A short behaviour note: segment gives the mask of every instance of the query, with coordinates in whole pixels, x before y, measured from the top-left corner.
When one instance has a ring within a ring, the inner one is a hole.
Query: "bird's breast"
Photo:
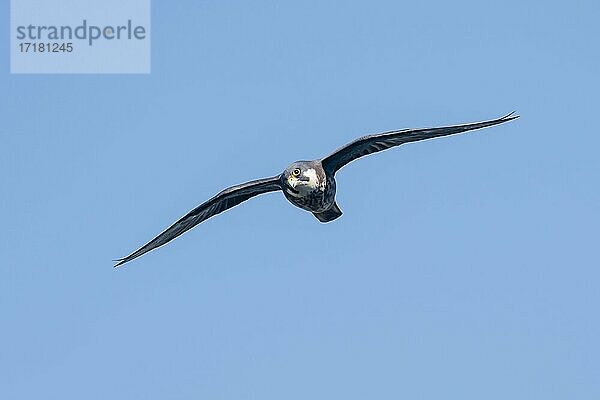
[[[284,192],[287,199],[293,204],[303,209],[313,212],[322,212],[330,208],[335,200],[335,181],[332,179],[319,179],[316,185],[310,185],[296,186],[296,193],[287,190]]]

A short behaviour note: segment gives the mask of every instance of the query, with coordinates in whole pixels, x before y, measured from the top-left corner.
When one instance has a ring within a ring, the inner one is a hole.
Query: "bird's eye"
[[[295,177],[298,177],[300,175],[301,171],[299,168],[297,168],[292,171],[292,175]]]

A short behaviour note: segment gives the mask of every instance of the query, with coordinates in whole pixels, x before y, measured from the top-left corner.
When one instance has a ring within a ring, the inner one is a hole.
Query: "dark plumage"
[[[340,148],[321,160],[297,161],[286,168],[282,174],[269,178],[252,181],[226,189],[188,213],[148,243],[126,257],[117,260],[115,267],[121,265],[165,244],[207,219],[260,194],[282,190],[289,201],[298,207],[313,213],[320,222],[329,222],[341,216],[342,212],[335,201],[336,186],[335,173],[344,166],[360,157],[384,150],[406,143],[455,134],[499,124],[518,118],[512,113],[501,118],[477,123],[434,128],[406,129],[386,132],[362,137]]]

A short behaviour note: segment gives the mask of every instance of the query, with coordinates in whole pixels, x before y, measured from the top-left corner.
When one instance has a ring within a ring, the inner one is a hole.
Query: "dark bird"
[[[335,200],[336,188],[335,173],[345,165],[361,157],[407,143],[465,132],[499,124],[519,118],[512,113],[500,118],[482,122],[443,127],[396,130],[362,137],[344,146],[322,159],[309,161],[296,161],[289,166],[279,175],[273,177],[251,181],[225,189],[207,201],[192,210],[148,243],[126,257],[116,260],[115,268],[165,244],[204,221],[253,197],[264,193],[282,190],[286,198],[294,205],[310,212],[321,222],[326,223],[336,219],[343,214]]]

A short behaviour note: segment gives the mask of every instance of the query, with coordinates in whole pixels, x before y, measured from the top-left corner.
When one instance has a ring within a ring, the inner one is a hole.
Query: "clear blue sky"
[[[2,30],[0,89],[0,216],[0,397],[4,399],[440,399],[600,399],[600,350],[598,234],[600,199],[598,158],[599,2],[451,1],[394,2],[153,2],[151,75],[9,75],[8,29]],[[226,186],[277,173],[294,160],[317,158],[357,136],[389,129],[461,123],[497,117],[515,109],[523,117],[512,123],[471,134],[408,145],[357,161],[338,174],[338,201],[345,215],[334,223],[321,225],[313,216],[288,204],[280,193],[262,196],[204,223],[168,245],[114,271],[111,260],[129,253],[190,209]],[[8,1],[0,9],[2,20],[8,22]]]

